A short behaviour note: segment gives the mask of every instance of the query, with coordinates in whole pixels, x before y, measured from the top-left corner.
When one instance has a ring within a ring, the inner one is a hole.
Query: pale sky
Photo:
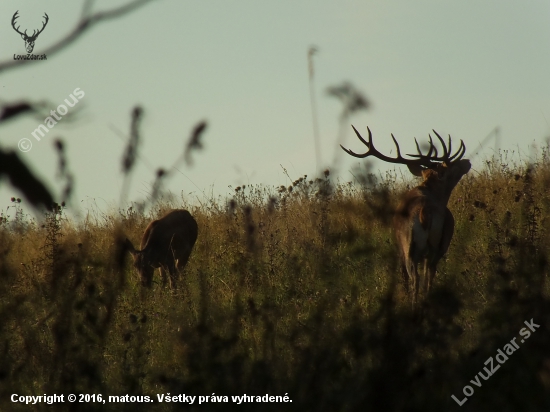
[[[141,157],[133,177],[129,200],[139,200],[150,194],[156,168],[170,166],[180,154],[193,126],[204,118],[210,123],[203,137],[206,151],[194,154],[194,167],[184,167],[170,179],[168,187],[178,197],[182,191],[190,201],[233,192],[227,187],[245,184],[287,185],[291,183],[281,167],[285,167],[294,181],[303,175],[314,176],[316,170],[307,63],[307,49],[313,44],[320,50],[315,56],[315,81],[323,167],[330,166],[335,152],[342,103],[326,94],[326,88],[349,80],[371,101],[372,108],[351,117],[350,123],[366,134],[367,125],[372,130],[377,148],[388,155],[394,153],[390,133],[394,133],[406,153],[414,151],[414,136],[424,141],[432,129],[466,143],[469,158],[485,138],[498,126],[501,149],[520,151],[524,159],[533,153],[532,145],[541,147],[550,133],[550,2],[494,0],[428,1],[330,1],[326,0],[296,1],[159,0],[119,19],[101,23],[58,55],[0,74],[0,103],[18,100],[49,101],[54,109],[78,87],[86,94],[72,110],[81,109],[73,122],[61,119],[39,143],[30,135],[44,119],[29,117],[7,122],[0,129],[0,145],[16,150],[20,139],[29,138],[34,145],[29,152],[19,154],[59,197],[62,187],[56,179],[56,158],[52,144],[56,137],[62,137],[68,146],[69,166],[77,181],[72,206],[86,208],[91,202],[100,207],[117,206],[122,185],[120,160],[126,143],[112,128],[128,134],[132,108],[138,103],[143,109]],[[48,27],[37,37],[34,53],[39,54],[70,31],[80,17],[82,2],[54,0],[3,0],[0,4],[0,60],[12,60],[14,54],[25,54],[23,39],[11,27],[12,15],[19,9],[18,25],[30,32],[41,27],[44,11],[49,15]],[[352,180],[351,169],[361,161],[341,152],[340,175],[344,181]],[[21,196],[3,180],[0,189],[0,209],[5,210],[11,196]],[[495,151],[495,141],[490,139],[482,153],[474,159],[474,169],[481,169],[481,160]],[[350,127],[346,129],[346,146],[356,151],[364,151]],[[112,8],[125,2],[97,0],[94,11]],[[373,161],[374,170],[388,168],[380,161]]]

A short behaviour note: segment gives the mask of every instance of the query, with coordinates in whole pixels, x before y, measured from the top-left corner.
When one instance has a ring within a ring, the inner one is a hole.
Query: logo
[[[34,30],[32,35],[28,35],[26,29],[23,33],[19,30],[20,26],[15,27],[16,21],[18,17],[18,11],[16,11],[12,19],[12,26],[15,31],[20,34],[22,38],[25,42],[25,46],[28,54],[32,53],[34,48],[35,42],[40,33],[44,30],[49,20],[48,14],[44,13],[45,20],[43,23],[43,27],[39,30]]]

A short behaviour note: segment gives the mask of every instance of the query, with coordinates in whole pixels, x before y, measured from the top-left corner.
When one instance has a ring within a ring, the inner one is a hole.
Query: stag
[[[160,274],[163,280],[163,286],[167,284],[167,271],[170,277],[170,287],[175,289],[178,270],[182,270],[187,263],[198,235],[198,226],[195,220],[187,210],[173,210],[160,219],[151,222],[145,230],[141,243],[141,250],[136,250],[130,240],[126,239],[126,248],[132,254],[134,261],[134,266],[140,276],[142,285],[150,288],[155,268],[159,268]]]
[[[457,151],[453,154],[450,134],[447,145],[441,136],[433,130],[442,146],[443,152],[440,156],[430,134],[427,154],[423,154],[416,140],[417,154],[408,154],[412,159],[402,157],[397,140],[391,135],[397,150],[397,157],[393,158],[383,155],[374,146],[370,129],[368,127],[368,140],[364,139],[356,129],[352,126],[358,138],[369,149],[364,154],[358,154],[341,146],[348,154],[357,158],[365,158],[371,156],[389,163],[406,165],[411,173],[423,179],[420,185],[405,193],[395,212],[393,220],[393,227],[401,262],[401,270],[405,283],[406,290],[412,282],[412,305],[416,304],[420,287],[420,277],[418,271],[418,264],[423,261],[424,267],[423,275],[425,292],[428,292],[435,276],[437,264],[447,251],[454,233],[454,218],[447,206],[451,193],[460,180],[471,168],[470,160],[463,158],[466,148],[462,139]]]
[[[27,30],[24,32],[19,31],[19,26],[15,27],[16,21],[18,17],[18,11],[12,16],[12,26],[15,31],[20,34],[25,42],[25,46],[28,53],[32,53],[34,48],[35,42],[39,34],[43,31],[47,24],[49,20],[48,14],[44,13],[45,22],[44,20],[42,29],[38,30],[34,30],[31,36],[27,35]]]

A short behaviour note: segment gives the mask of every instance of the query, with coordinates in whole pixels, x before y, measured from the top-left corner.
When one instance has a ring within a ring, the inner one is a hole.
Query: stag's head
[[[440,156],[431,136],[429,134],[429,146],[427,153],[423,153],[416,139],[417,154],[408,154],[409,158],[404,158],[401,154],[398,143],[393,134],[391,135],[397,150],[397,157],[394,158],[386,156],[379,152],[374,146],[371,132],[368,127],[368,140],[365,140],[356,129],[352,126],[357,136],[361,142],[367,146],[368,150],[362,154],[358,154],[341,146],[343,150],[352,156],[359,158],[365,158],[371,156],[389,163],[400,164],[406,165],[412,174],[423,178],[423,185],[433,190],[443,190],[442,195],[448,199],[452,191],[461,179],[471,169],[471,162],[467,159],[463,159],[466,149],[464,142],[461,139],[459,149],[452,155],[452,144],[450,134],[447,145],[444,140],[437,132],[433,131],[437,137],[442,147],[443,152]]]
[[[32,35],[29,36],[26,29],[25,32],[21,32],[19,29],[20,26],[15,27],[16,21],[18,17],[18,11],[12,16],[12,26],[17,33],[19,33],[25,42],[25,46],[28,53],[32,53],[34,48],[35,42],[39,34],[43,31],[47,24],[49,20],[48,14],[44,13],[45,20],[43,23],[43,27],[39,30],[34,30]]]

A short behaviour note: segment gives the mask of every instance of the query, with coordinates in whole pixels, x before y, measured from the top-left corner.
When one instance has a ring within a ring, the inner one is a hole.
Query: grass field
[[[457,223],[448,255],[440,262],[434,286],[415,313],[401,282],[390,224],[393,210],[406,185],[391,175],[379,183],[364,175],[361,186],[332,182],[328,173],[320,179],[300,178],[288,187],[271,188],[250,186],[236,188],[231,200],[214,199],[195,208],[179,201],[158,206],[146,215],[131,208],[114,215],[91,214],[79,225],[67,220],[62,206],[39,223],[25,215],[17,203],[3,215],[0,226],[0,411],[53,410],[43,402],[32,406],[9,401],[12,394],[27,395],[60,394],[102,394],[107,403],[60,403],[55,410],[102,411],[242,410],[311,411],[550,411],[550,300],[548,279],[550,243],[550,160],[545,151],[535,164],[512,163],[505,151],[476,171],[472,170],[455,189],[449,204]],[[171,208],[189,208],[199,224],[199,238],[177,290],[163,289],[157,272],[152,290],[142,288],[122,247],[125,236],[138,244],[148,223]],[[496,355],[515,337],[519,348],[486,379],[491,367],[487,359]],[[155,403],[114,403],[107,400],[109,395],[151,396]],[[157,394],[197,396],[193,403],[158,402]],[[541,326],[520,344],[519,332],[529,320]],[[293,401],[284,403],[261,403],[266,394]],[[474,391],[460,408],[452,396],[462,402],[466,384]],[[254,395],[254,400],[240,403],[231,396]]]

